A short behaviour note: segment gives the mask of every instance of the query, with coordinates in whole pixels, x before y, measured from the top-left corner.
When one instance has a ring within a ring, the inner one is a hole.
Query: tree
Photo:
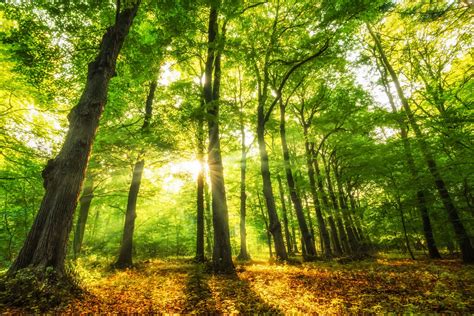
[[[83,180],[100,116],[106,103],[108,83],[115,74],[116,61],[139,6],[139,1],[121,10],[118,5],[115,24],[108,28],[102,39],[99,53],[93,62],[89,63],[87,82],[79,102],[68,115],[70,127],[60,152],[55,158],[49,161],[42,173],[44,181],[43,185],[46,191],[39,211],[23,247],[15,261],[9,269],[9,274],[13,275],[21,269],[31,266],[41,269],[51,267],[60,275],[65,275],[64,264],[68,237],[72,226],[73,215]]]
[[[211,180],[213,221],[214,233],[213,264],[214,271],[218,273],[233,273],[234,267],[232,262],[228,218],[227,200],[226,196],[222,161],[219,134],[219,107],[221,72],[221,59],[223,47],[225,40],[225,22],[219,37],[218,16],[219,3],[212,3],[210,7],[208,34],[208,48],[205,69],[205,80],[203,88],[203,93],[205,104],[207,108],[209,141],[208,156],[209,171]]]

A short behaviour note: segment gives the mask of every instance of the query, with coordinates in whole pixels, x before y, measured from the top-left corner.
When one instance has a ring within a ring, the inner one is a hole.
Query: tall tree
[[[389,74],[396,88],[397,94],[401,102],[409,123],[415,134],[419,146],[429,170],[433,178],[435,186],[443,204],[448,214],[449,219],[453,227],[456,237],[461,249],[463,260],[466,263],[474,262],[474,250],[472,246],[466,230],[459,216],[458,211],[453,201],[443,178],[438,168],[437,163],[428,145],[411,109],[407,98],[406,98],[400,83],[398,76],[387,57],[379,37],[373,30],[371,26],[367,24],[369,32],[374,42],[380,57],[381,63],[385,68]]]
[[[132,173],[132,178],[130,187],[128,197],[122,241],[117,261],[115,264],[116,267],[121,269],[133,266],[133,239],[136,215],[136,208],[145,162],[143,155],[145,154],[143,149],[138,155],[137,160],[134,165]],[[150,122],[152,118],[153,103],[157,82],[156,78],[151,81],[145,105],[145,111],[144,122],[141,129],[141,134],[145,134],[149,132]]]
[[[285,173],[289,190],[290,190],[290,196],[293,203],[296,215],[302,236],[302,240],[305,246],[306,251],[304,255],[304,260],[313,260],[316,256],[316,251],[314,241],[314,236],[308,228],[304,214],[301,198],[297,191],[296,185],[291,168],[289,151],[286,136],[286,119],[285,115],[288,102],[290,98],[288,97],[285,103],[281,98],[280,101],[280,133],[281,143],[284,161]]]
[[[45,194],[38,213],[21,251],[9,270],[11,276],[21,269],[31,266],[42,269],[50,266],[60,275],[65,275],[64,262],[66,254],[67,242],[72,225],[73,216],[84,177],[100,117],[106,103],[109,81],[115,74],[116,61],[139,6],[139,0],[127,6],[122,11],[118,4],[115,24],[108,28],[102,39],[99,52],[94,61],[89,64],[87,80],[85,87],[78,104],[72,109],[68,116],[70,126],[61,150],[56,157],[48,162],[42,173],[44,181]]]
[[[225,27],[226,23],[224,22],[221,33],[219,35],[218,12],[220,5],[220,1],[213,1],[210,6],[208,33],[208,44],[207,57],[205,67],[205,80],[203,88],[204,100],[207,108],[209,141],[208,160],[211,183],[214,236],[213,261],[213,268],[216,273],[234,273],[234,268],[231,254],[230,237],[228,219],[228,212],[220,145],[219,130],[219,116],[220,94],[221,72],[221,60],[223,48],[225,41]]]

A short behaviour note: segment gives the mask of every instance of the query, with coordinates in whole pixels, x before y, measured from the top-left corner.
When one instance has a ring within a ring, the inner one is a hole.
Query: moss
[[[73,298],[79,296],[83,293],[80,286],[77,278],[72,271],[65,274],[60,274],[50,267],[40,269],[36,268],[28,268],[22,269],[12,275],[5,274],[0,277],[0,307],[20,307],[28,311],[37,312],[43,312],[58,306],[65,306]]]

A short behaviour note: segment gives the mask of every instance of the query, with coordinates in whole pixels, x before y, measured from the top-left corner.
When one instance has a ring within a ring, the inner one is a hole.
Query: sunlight
[[[185,183],[184,182],[184,181],[178,178],[176,178],[172,175],[170,175],[164,179],[162,188],[166,191],[170,193],[178,193],[181,189]]]
[[[160,77],[159,80],[160,85],[164,86],[168,86],[172,83],[180,79],[181,75],[179,71],[172,69],[172,63],[170,62],[166,62],[165,64],[161,66],[161,72],[162,72]]]
[[[200,171],[201,171],[201,166],[198,160],[191,160],[187,161],[170,162],[159,168],[156,173],[152,170],[145,170],[145,176],[149,179],[154,182],[155,179],[163,179],[162,188],[166,191],[170,193],[178,193],[186,183],[186,176],[190,176],[194,182],[196,181]],[[207,165],[205,165],[205,170],[207,170]]]

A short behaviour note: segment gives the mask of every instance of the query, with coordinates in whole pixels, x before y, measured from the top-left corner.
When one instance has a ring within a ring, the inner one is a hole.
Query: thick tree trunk
[[[86,223],[88,218],[89,211],[92,199],[93,199],[93,182],[92,178],[88,181],[86,181],[82,194],[79,200],[80,205],[78,218],[75,232],[73,242],[73,248],[74,258],[77,258],[80,254],[84,236]]]
[[[205,72],[205,81],[203,89],[203,94],[207,109],[208,119],[209,148],[208,153],[208,160],[211,184],[214,236],[213,259],[213,268],[216,273],[234,273],[234,268],[231,253],[230,237],[228,219],[228,213],[224,177],[219,135],[219,109],[221,70],[220,65],[222,47],[218,48],[215,46],[217,42],[218,24],[218,17],[217,4],[214,3],[210,9],[208,35],[208,48]],[[224,33],[221,37],[222,45],[224,41]]]
[[[72,110],[68,116],[70,126],[61,150],[55,158],[49,161],[42,173],[44,180],[45,193],[38,213],[21,251],[9,270],[9,274],[15,274],[18,270],[31,266],[39,268],[52,267],[58,274],[63,274],[67,243],[79,194],[81,188],[100,117],[106,104],[109,81],[115,74],[116,60],[138,8],[139,0],[135,5],[118,13],[114,26],[108,28],[102,39],[99,53],[95,60],[89,64],[87,82],[78,104]]]
[[[285,238],[287,249],[288,255],[293,255],[294,253],[293,252],[292,237],[290,234],[287,211],[284,191],[281,178],[280,175],[277,175],[277,179],[279,188],[280,198],[282,205],[282,214],[285,233]]]
[[[133,237],[135,224],[136,214],[136,205],[143,172],[145,160],[138,160],[134,166],[132,180],[129,191],[127,207],[126,211],[125,222],[121,246],[119,256],[115,266],[120,269],[132,267],[133,263],[132,260],[133,254]]]
[[[466,264],[474,262],[474,250],[472,246],[466,230],[460,219],[457,209],[454,204],[447,187],[440,173],[434,157],[428,145],[411,109],[402,89],[397,75],[391,65],[386,56],[381,43],[377,35],[373,32],[372,28],[368,25],[369,32],[373,38],[382,62],[384,66],[390,75],[395,86],[409,123],[415,134],[418,144],[423,155],[428,168],[433,178],[435,186],[443,204],[448,214],[448,217],[453,227],[458,242],[460,246],[463,260]]]
[[[290,159],[288,147],[286,139],[286,131],[285,106],[281,99],[280,101],[280,134],[286,178],[291,197],[300,229],[305,246],[306,252],[304,259],[307,260],[314,260],[316,256],[316,249],[315,249],[313,236],[310,232],[304,216],[303,208],[300,196],[298,194],[290,163]]]
[[[304,131],[305,137],[305,149],[306,153],[308,174],[310,186],[311,194],[315,208],[316,216],[323,244],[324,244],[324,258],[331,258],[332,255],[331,252],[329,234],[327,230],[326,224],[323,217],[320,203],[317,192],[316,185],[315,176],[314,163],[315,157],[313,157],[313,152],[307,139],[307,130],[306,127]]]
[[[247,250],[246,215],[246,201],[247,197],[246,190],[246,160],[247,150],[245,142],[245,130],[244,126],[242,109],[241,108],[240,115],[241,144],[241,152],[240,171],[241,175],[240,188],[240,252],[237,259],[244,260],[249,260],[250,258]]]

